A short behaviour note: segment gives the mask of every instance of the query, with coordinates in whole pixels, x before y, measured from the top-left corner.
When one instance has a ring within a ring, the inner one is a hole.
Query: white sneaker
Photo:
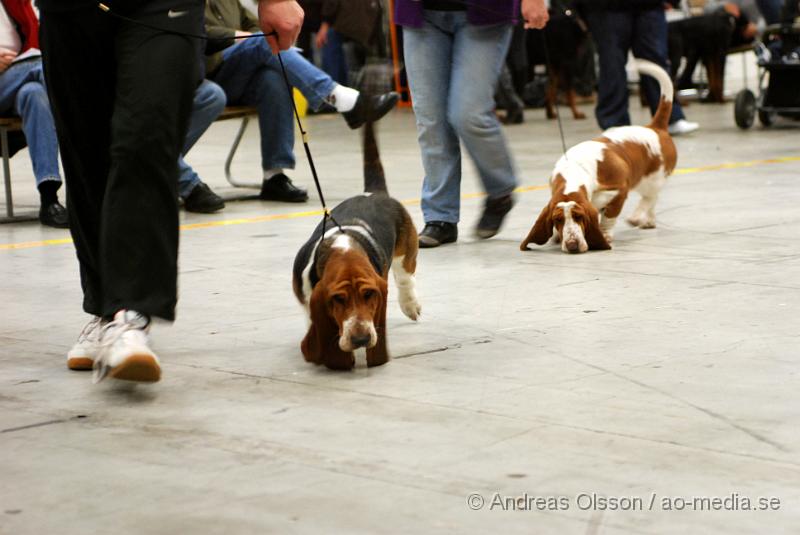
[[[120,310],[115,315],[113,321],[109,322],[102,330],[100,340],[100,350],[94,362],[93,382],[97,383],[108,377],[123,380],[141,382],[156,382],[160,380],[161,371],[158,359],[149,347],[148,331],[150,322],[147,317],[135,311],[129,310]]]
[[[684,119],[680,119],[674,123],[669,125],[668,130],[669,134],[673,136],[678,136],[690,133],[695,131],[699,129],[700,125],[695,122],[691,122]]]
[[[102,328],[106,323],[100,317],[94,316],[85,326],[81,332],[75,344],[69,351],[67,357],[67,365],[70,370],[91,370],[100,347],[100,335]]]

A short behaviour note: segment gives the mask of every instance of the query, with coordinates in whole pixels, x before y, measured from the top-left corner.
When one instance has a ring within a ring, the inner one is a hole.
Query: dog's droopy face
[[[364,347],[371,351],[385,352],[385,343],[378,339],[385,330],[385,319],[388,284],[375,270],[366,255],[361,250],[332,247],[330,256],[326,262],[323,276],[312,292],[310,303],[311,326],[302,347],[307,360],[324,364],[336,369],[350,369],[353,365],[352,351]]]
[[[551,200],[543,209],[528,236],[521,245],[521,249],[526,249],[529,242],[533,242],[539,245],[545,245],[553,236],[560,241],[561,250],[566,253],[583,253],[589,250],[601,250],[610,249],[610,245],[601,231],[598,212],[582,193],[570,193],[572,194],[554,196]]]
[[[377,334],[374,323],[375,316],[380,307],[382,296],[377,274],[373,273],[359,273],[360,269],[350,269],[348,273],[334,281],[327,289],[327,306],[328,312],[338,326],[339,346],[342,351],[349,352],[362,347],[373,348],[377,342]]]

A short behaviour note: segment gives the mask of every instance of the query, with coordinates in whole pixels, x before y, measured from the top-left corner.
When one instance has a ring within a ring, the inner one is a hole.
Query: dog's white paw
[[[416,322],[421,314],[421,306],[415,296],[411,295],[406,298],[401,297],[399,301],[402,312],[410,319]]]
[[[610,244],[614,241],[614,237],[613,232],[609,231],[603,231],[603,235],[607,242]]]

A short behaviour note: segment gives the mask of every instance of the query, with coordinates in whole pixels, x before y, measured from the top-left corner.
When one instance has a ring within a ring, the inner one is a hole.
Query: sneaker
[[[678,136],[690,133],[695,131],[699,129],[700,125],[695,122],[691,122],[684,119],[680,119],[674,123],[669,125],[668,130],[669,134],[673,136]]]
[[[390,92],[379,95],[368,95],[361,91],[353,109],[342,114],[348,125],[352,129],[356,129],[362,126],[366,121],[377,121],[394,108],[398,101],[400,95],[395,92]]]
[[[279,173],[268,179],[263,180],[259,198],[263,200],[279,201],[297,203],[308,201],[308,195],[305,189],[299,188],[294,185],[289,177],[282,173]]]
[[[458,236],[458,232],[457,225],[453,223],[438,221],[431,221],[426,224],[423,230],[419,235],[419,248],[432,248],[437,247],[443,244],[455,242]]]
[[[197,213],[213,213],[221,210],[225,208],[224,200],[218,195],[211,190],[207,184],[201,182],[193,188],[188,196],[184,200],[184,207],[186,211]]]
[[[514,205],[513,196],[509,194],[504,196],[492,199],[492,198],[487,199],[485,205],[483,213],[478,223],[476,230],[476,237],[483,239],[487,239],[496,235],[499,231],[505,217]]]
[[[72,370],[91,370],[100,348],[100,334],[106,322],[99,317],[95,316],[84,327],[79,336],[77,341],[67,354],[67,367]]]
[[[93,382],[97,383],[108,377],[123,380],[139,382],[156,382],[160,380],[161,371],[158,358],[149,347],[148,335],[150,319],[134,310],[120,310],[115,315],[113,320],[103,327],[100,337],[100,349],[94,362]]]

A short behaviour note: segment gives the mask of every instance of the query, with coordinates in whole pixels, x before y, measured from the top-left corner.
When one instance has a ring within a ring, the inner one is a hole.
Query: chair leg
[[[11,180],[10,167],[9,163],[10,159],[9,153],[8,130],[5,128],[0,128],[0,143],[2,151],[4,179],[5,187],[6,206],[7,218],[13,218],[14,216]]]
[[[233,159],[237,151],[251,118],[243,116],[242,121],[225,162],[224,170],[227,181],[232,185],[236,187],[260,187],[260,184],[246,183],[238,180],[232,175],[231,168]]]

